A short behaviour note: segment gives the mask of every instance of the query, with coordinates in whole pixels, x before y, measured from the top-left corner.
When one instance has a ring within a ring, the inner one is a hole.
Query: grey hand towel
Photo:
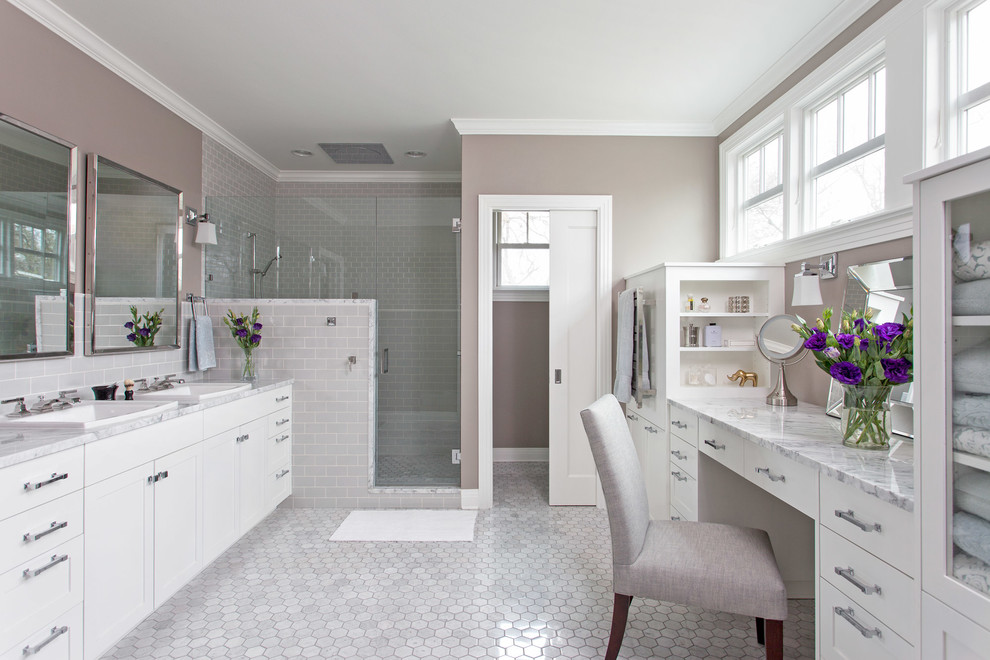
[[[188,371],[193,372],[198,371],[198,363],[197,359],[195,319],[189,319],[187,334],[188,360]]]
[[[204,371],[209,368],[215,367],[217,365],[214,345],[212,321],[210,317],[204,314],[195,319],[196,328],[195,326],[197,367],[199,371]]]

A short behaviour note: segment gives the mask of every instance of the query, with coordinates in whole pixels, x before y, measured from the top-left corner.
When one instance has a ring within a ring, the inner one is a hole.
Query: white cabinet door
[[[204,443],[202,490],[203,494],[203,542],[204,564],[210,563],[239,538],[240,523],[239,508],[239,468],[238,464],[239,448],[236,438],[240,433],[238,428],[207,439]]]
[[[922,594],[922,659],[927,660],[985,660],[990,649],[990,631],[979,626],[969,619],[959,614],[926,593]]]
[[[669,514],[668,476],[670,469],[668,436],[665,431],[657,425],[644,419],[644,440],[645,460],[643,464],[644,478],[646,483],[651,519],[667,519]]]
[[[87,487],[85,491],[85,558],[84,647],[86,660],[96,659],[154,610],[154,482],[154,463],[148,463]]]
[[[202,569],[202,444],[197,444],[164,457],[155,462],[155,509],[154,522],[155,538],[154,599],[156,609]]]
[[[239,474],[239,509],[240,533],[243,534],[260,521],[268,512],[268,502],[266,495],[267,460],[266,451],[268,423],[266,417],[241,426],[237,435]]]

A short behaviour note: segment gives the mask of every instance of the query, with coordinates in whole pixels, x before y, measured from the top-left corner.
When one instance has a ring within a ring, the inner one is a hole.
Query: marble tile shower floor
[[[107,658],[602,658],[609,630],[612,595],[608,523],[604,511],[590,507],[548,507],[546,463],[495,464],[496,507],[479,514],[475,541],[450,543],[331,543],[327,539],[349,510],[279,509],[218,559],[103,657]],[[620,658],[763,658],[763,649],[756,644],[752,619],[669,604],[634,600]],[[790,617],[785,624],[785,655],[788,659],[814,657],[814,602],[791,600]]]

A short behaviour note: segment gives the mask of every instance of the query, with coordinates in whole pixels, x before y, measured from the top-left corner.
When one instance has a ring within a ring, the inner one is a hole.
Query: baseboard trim
[[[466,510],[475,510],[479,509],[479,503],[480,499],[479,494],[479,489],[461,489],[461,509]]]
[[[548,448],[493,448],[493,458],[494,462],[549,462],[549,452]]]

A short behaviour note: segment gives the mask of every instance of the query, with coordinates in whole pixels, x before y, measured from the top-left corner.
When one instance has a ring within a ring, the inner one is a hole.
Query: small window
[[[55,229],[38,227],[14,222],[12,226],[13,270],[14,275],[50,281],[61,281],[62,232]]]
[[[820,102],[810,110],[811,140],[811,168],[809,172],[811,211],[805,231],[814,231],[881,211],[884,207],[885,169],[885,69],[882,63]]]
[[[959,27],[961,48],[958,79],[960,83],[958,105],[959,109],[960,137],[962,152],[967,153],[990,145],[990,0],[977,3],[968,3],[960,13]]]
[[[496,215],[496,287],[549,288],[549,239],[550,217],[549,211],[498,211]]]
[[[743,200],[740,216],[742,220],[738,240],[738,252],[767,245],[784,239],[783,170],[783,133],[779,132],[741,157],[741,169]]]

